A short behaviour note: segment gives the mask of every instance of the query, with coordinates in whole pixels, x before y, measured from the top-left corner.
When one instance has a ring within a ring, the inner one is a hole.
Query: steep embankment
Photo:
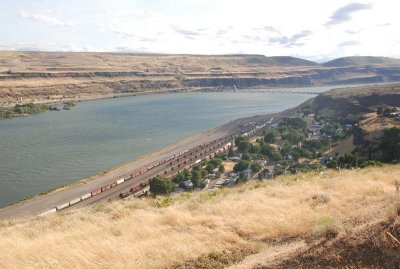
[[[374,57],[364,57],[357,60],[341,60],[337,63],[328,63],[324,66],[310,61],[292,57],[267,57],[260,55],[174,55],[152,54],[86,53],[31,52],[0,52],[0,105],[12,105],[18,102],[25,103],[33,101],[49,103],[74,99],[86,99],[123,94],[138,94],[144,92],[153,92],[177,89],[188,90],[188,89],[243,88],[270,87],[292,87],[331,84],[370,83],[400,80],[400,62],[395,59],[380,60]]]
[[[345,236],[359,231],[376,223],[387,223],[396,218],[398,207],[398,198],[393,181],[400,177],[400,165],[361,170],[329,171],[323,174],[302,174],[282,177],[262,183],[251,183],[237,187],[213,192],[200,192],[184,194],[177,198],[139,199],[98,204],[94,206],[32,219],[0,223],[1,251],[0,268],[150,268],[221,268],[238,262],[248,255],[258,252],[257,260],[246,259],[247,269],[259,264],[274,268],[286,268],[278,264],[294,264],[299,267],[311,268],[326,265],[317,258],[300,259],[300,254],[309,255],[320,253],[324,244],[339,253],[334,258],[347,257],[339,264],[343,266],[354,264],[366,257],[361,248],[354,248],[350,257],[343,252],[355,243],[362,245],[360,241],[352,241],[356,237]],[[397,244],[393,239],[387,239],[387,245],[381,244],[382,259],[374,259],[369,265],[385,267],[380,262],[384,259],[399,267],[400,258],[390,249]],[[398,240],[400,234],[395,230],[380,226],[374,233],[377,239],[388,231]],[[337,235],[345,244],[336,244],[333,238]],[[277,262],[271,266],[272,258],[263,261],[260,257],[272,257]],[[295,253],[294,258],[287,253]],[[316,246],[321,246],[313,252]]]
[[[340,153],[356,154],[359,159],[372,159],[381,160],[382,156],[380,145],[385,129],[395,127],[400,128],[400,121],[396,116],[390,117],[377,114],[378,108],[384,109],[387,108],[397,110],[400,106],[400,84],[389,84],[387,85],[380,85],[345,88],[334,89],[319,95],[312,101],[302,106],[310,108],[315,111],[318,117],[330,117],[337,118],[339,122],[343,120],[354,125],[351,127],[352,137],[342,142],[335,153]]]
[[[400,84],[391,84],[387,85],[361,86],[360,87],[344,88],[335,89],[321,94],[316,97],[313,103],[313,106],[318,115],[348,118],[357,118],[363,114],[370,112],[376,112],[378,106],[400,106]]]

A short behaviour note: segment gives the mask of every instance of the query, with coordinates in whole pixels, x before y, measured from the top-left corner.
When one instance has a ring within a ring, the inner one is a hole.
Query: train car
[[[66,208],[70,206],[69,202],[64,204],[63,204],[56,207],[56,210],[59,211]]]
[[[112,188],[118,185],[117,182],[112,182],[114,183],[110,184],[110,188]]]
[[[135,177],[140,175],[141,174],[140,171],[136,170],[137,171],[133,171],[135,172],[130,175],[133,177]]]
[[[101,187],[100,189],[95,190],[91,192],[92,197],[93,196],[97,195],[102,192],[102,191]]]
[[[149,180],[148,182],[142,183],[140,183],[140,187],[147,187],[149,184]]]
[[[80,197],[82,201],[87,199],[91,197],[92,197],[92,193],[88,193],[88,194],[83,195]]]
[[[76,204],[82,201],[80,196],[79,198],[77,198],[69,202],[70,207],[71,206]]]
[[[101,190],[103,192],[111,188],[111,186],[110,185],[106,185],[102,187]]]
[[[117,186],[118,185],[123,183],[124,181],[125,183],[125,179],[123,178],[122,178],[116,181]],[[132,176],[132,175],[131,174],[131,176]]]
[[[131,187],[130,190],[131,195],[132,194],[136,192],[140,189],[140,186],[134,186],[136,187]]]
[[[44,216],[49,214],[54,213],[57,211],[57,208],[53,208],[51,209],[46,211],[38,215],[39,216]]]

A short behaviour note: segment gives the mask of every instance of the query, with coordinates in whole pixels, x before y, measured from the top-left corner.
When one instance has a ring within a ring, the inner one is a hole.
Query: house
[[[241,157],[233,156],[235,157],[229,157],[228,160],[235,162],[237,162],[241,161]]]
[[[227,186],[231,186],[235,185],[238,179],[237,175],[236,177],[232,177],[230,178],[226,181],[225,182],[224,184]]]
[[[266,179],[271,177],[271,174],[269,170],[267,169],[263,171],[263,176],[262,174],[263,178],[267,178]]]
[[[192,190],[194,186],[191,180],[185,180],[187,181],[182,181],[181,184],[180,184],[183,189],[188,190]]]
[[[255,162],[264,166],[266,163],[266,161],[264,160],[256,160]]]
[[[209,173],[208,178],[213,179],[217,178],[216,177],[216,174],[210,174]]]
[[[248,179],[250,179],[252,172],[252,170],[251,169],[248,169],[244,170],[240,173],[244,174],[244,176]]]

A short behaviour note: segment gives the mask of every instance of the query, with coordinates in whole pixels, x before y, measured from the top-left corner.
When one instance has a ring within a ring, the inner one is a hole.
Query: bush
[[[316,222],[316,224],[313,229],[312,233],[314,238],[319,238],[323,237],[327,239],[335,238],[338,234],[340,230],[340,226],[336,223],[335,223],[331,217],[327,216],[321,216]]]
[[[191,176],[189,171],[186,169],[185,169],[179,173],[178,174],[173,180],[173,182],[179,185],[182,181],[185,181],[190,180]]]
[[[337,169],[338,167],[338,163],[336,159],[331,159],[331,161],[330,159],[326,165],[327,168],[333,169]]]
[[[382,140],[381,138],[380,148],[382,152],[382,161],[385,162],[389,162],[396,161],[400,160],[400,128],[392,127],[394,128],[389,129],[385,129],[383,135]]]
[[[239,137],[235,139],[235,144],[237,147],[239,152],[248,152],[251,146],[251,144],[248,138],[246,137]]]
[[[369,160],[365,162],[360,165],[361,168],[364,168],[372,166],[378,167],[382,167],[383,165],[384,164],[378,161],[373,160]]]
[[[267,143],[275,143],[276,141],[276,137],[275,132],[269,132],[267,133],[266,133],[264,137],[264,141]]]
[[[303,119],[299,118],[290,118],[284,117],[278,125],[280,128],[283,127],[287,127],[299,130],[305,130],[307,126],[307,124]]]
[[[223,174],[225,172],[225,168],[224,165],[221,164],[219,167],[219,170],[218,168],[219,173]]]
[[[251,158],[249,154],[247,153],[243,153],[242,156],[242,158],[240,159],[245,160],[251,160]]]
[[[261,164],[257,163],[253,163],[250,165],[250,169],[251,169],[253,173],[256,173],[260,171],[263,167]]]
[[[240,163],[235,164],[233,168],[234,172],[238,172],[248,169],[250,165],[250,162],[248,161],[243,160],[239,162]]]
[[[154,195],[163,195],[168,194],[172,191],[173,187],[173,185],[172,181],[165,177],[159,175],[154,178],[150,180],[150,192]]]

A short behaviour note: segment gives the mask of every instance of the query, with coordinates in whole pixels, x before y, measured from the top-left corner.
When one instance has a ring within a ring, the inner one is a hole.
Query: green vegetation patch
[[[178,266],[172,268],[176,269],[210,269],[208,268],[219,269],[226,268],[226,267],[237,263],[243,260],[247,256],[257,253],[260,250],[256,247],[246,247],[242,248],[235,248],[227,250],[223,250],[222,252],[213,252],[209,254],[200,256],[198,259],[191,261],[187,261],[185,264]]]
[[[27,103],[29,104],[25,104],[21,105],[17,104],[13,107],[9,108],[0,107],[0,119],[5,118],[11,118],[19,116],[27,115],[31,115],[40,113],[45,112],[49,110],[49,106],[44,104],[39,104]]]

